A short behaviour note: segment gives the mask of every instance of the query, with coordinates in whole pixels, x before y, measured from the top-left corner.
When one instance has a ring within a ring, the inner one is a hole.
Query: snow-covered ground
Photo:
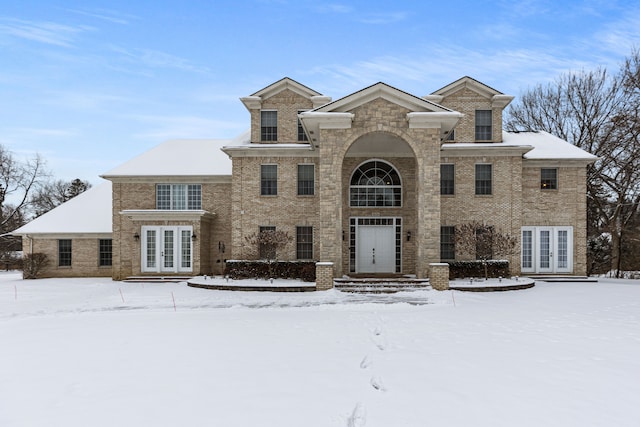
[[[116,283],[108,279],[54,279],[23,281],[18,273],[0,273],[0,426],[493,426],[640,426],[640,281],[603,279],[596,283],[538,283],[533,289],[494,293],[425,290],[385,295],[348,294],[337,291],[293,293],[211,291],[178,284]]]

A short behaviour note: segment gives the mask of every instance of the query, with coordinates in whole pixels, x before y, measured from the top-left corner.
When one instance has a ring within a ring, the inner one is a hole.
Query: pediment
[[[459,91],[467,89],[491,101],[494,107],[505,107],[513,100],[513,96],[503,94],[503,93],[483,83],[468,76],[465,76],[434,92],[430,95],[423,97],[434,102],[441,102],[443,98],[447,97]]]
[[[273,96],[285,90],[289,90],[302,96],[308,98],[315,96],[321,96],[321,94],[310,88],[299,83],[292,79],[286,77],[250,95],[259,97],[264,100]]]
[[[381,82],[380,82],[313,110],[315,112],[331,113],[348,112],[352,111],[356,108],[372,101],[380,98],[403,107],[412,112],[453,112],[451,110],[431,101],[410,94]]]
[[[306,86],[299,83],[291,78],[286,77],[256,92],[249,96],[240,98],[247,109],[260,109],[263,101],[276,95],[286,90],[288,90],[312,101],[313,105],[316,106],[323,105],[331,101],[331,97],[326,97],[314,90]]]

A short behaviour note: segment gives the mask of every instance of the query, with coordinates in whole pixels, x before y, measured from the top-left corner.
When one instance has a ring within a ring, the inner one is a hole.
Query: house
[[[331,270],[331,275],[398,273],[427,277],[431,263],[475,256],[456,252],[453,238],[454,226],[478,220],[520,239],[518,252],[509,259],[512,272],[523,274],[586,274],[586,166],[597,157],[545,132],[508,133],[502,130],[503,111],[513,98],[466,76],[426,96],[415,96],[380,82],[335,101],[287,77],[241,99],[250,114],[250,130],[233,140],[170,140],[101,176],[108,181],[13,232],[22,236],[25,251],[46,252],[53,261],[44,276],[110,275],[117,280],[136,275],[221,274],[226,259],[258,259],[260,249],[248,243],[246,237],[261,230],[283,230],[295,239],[277,258],[284,259],[310,259]],[[52,219],[57,215],[78,218],[101,217],[101,227],[79,223],[66,227]],[[104,216],[108,209],[111,229],[107,229]]]

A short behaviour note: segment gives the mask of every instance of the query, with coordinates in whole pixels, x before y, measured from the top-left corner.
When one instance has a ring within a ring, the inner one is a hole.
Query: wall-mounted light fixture
[[[408,241],[412,240],[411,239],[412,234],[411,231],[407,231],[406,236],[406,240]]]
[[[195,233],[193,233],[191,237],[193,241],[195,241],[197,237]]]
[[[139,241],[140,240],[140,236],[138,232],[135,232],[133,236],[133,237],[135,241]]]
[[[345,232],[346,231],[342,230],[342,241],[346,240],[345,239]]]

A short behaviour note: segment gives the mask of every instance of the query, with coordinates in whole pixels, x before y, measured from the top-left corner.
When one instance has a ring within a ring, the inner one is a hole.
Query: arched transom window
[[[350,185],[350,207],[400,207],[402,203],[402,188],[400,176],[395,168],[388,163],[380,160],[373,160],[362,164],[355,170],[351,178]]]

